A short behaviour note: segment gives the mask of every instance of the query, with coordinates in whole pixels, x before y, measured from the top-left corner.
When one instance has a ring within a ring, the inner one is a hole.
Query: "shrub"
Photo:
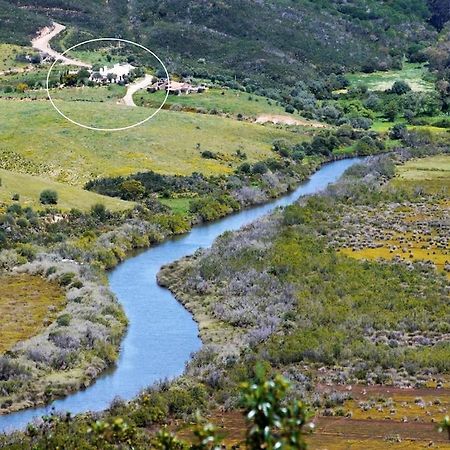
[[[40,203],[46,205],[56,205],[58,202],[58,195],[56,191],[48,189],[45,190],[40,193]]]
[[[59,281],[60,285],[65,286],[67,286],[72,283],[73,280],[75,276],[75,273],[71,272],[66,272],[59,277]]]
[[[257,162],[252,168],[252,172],[255,174],[263,174],[267,172],[268,170],[268,168],[266,164],[262,162]]]
[[[213,152],[209,150],[205,150],[201,152],[201,154],[202,158],[209,159],[217,159],[217,155]]]
[[[395,81],[391,89],[391,92],[398,95],[402,95],[407,93],[407,92],[411,91],[411,87],[408,84],[408,83],[402,80],[398,80],[400,81]]]
[[[67,326],[70,324],[71,318],[70,314],[63,314],[58,317],[56,321],[59,326]]]

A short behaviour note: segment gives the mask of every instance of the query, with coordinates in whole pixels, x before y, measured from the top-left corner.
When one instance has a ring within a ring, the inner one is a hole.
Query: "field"
[[[39,201],[39,195],[45,189],[50,189],[55,190],[58,194],[58,208],[65,210],[73,208],[81,210],[86,210],[95,204],[102,203],[107,208],[113,211],[122,210],[133,207],[133,203],[114,198],[104,196],[89,192],[82,189],[36,176],[11,172],[0,168],[0,177],[1,181],[0,190],[0,202],[10,203],[15,194],[20,194],[20,204],[25,207],[30,206],[36,209],[43,208]]]
[[[411,188],[418,187],[424,188],[427,192],[434,193],[441,192],[446,189],[447,195],[450,189],[450,156],[446,155],[441,155],[422,159],[409,161],[398,169],[398,176],[392,183],[398,186],[402,186]]]
[[[215,88],[210,89],[203,93],[197,94],[174,96],[169,96],[166,104],[168,108],[180,106],[184,109],[193,110],[200,108],[209,111],[214,110],[233,115],[242,114],[243,116],[256,117],[262,114],[286,114],[281,106],[277,106],[275,101],[260,96],[225,88]],[[165,94],[164,92],[160,91],[155,93],[139,92],[135,94],[135,102],[140,105],[155,107],[161,104]]]
[[[434,85],[433,81],[430,77],[428,70],[423,64],[415,64],[405,63],[403,70],[394,70],[383,72],[376,72],[367,74],[363,73],[346,74],[346,78],[350,81],[351,86],[355,86],[363,84],[367,86],[370,91],[384,91],[391,88],[394,82],[400,80],[406,81],[410,86],[413,91],[420,92],[434,91]]]
[[[415,450],[421,448],[450,449],[450,445],[445,434],[438,433],[436,424],[448,410],[450,399],[449,389],[438,390],[432,389],[403,390],[388,387],[372,386],[373,387],[353,386],[352,400],[345,402],[342,409],[347,413],[351,412],[353,417],[330,417],[316,416],[313,421],[315,425],[315,431],[306,439],[311,450],[325,450],[329,449],[348,450],[386,449],[401,450]],[[234,445],[242,443],[245,438],[246,421],[239,411],[221,412],[215,411],[209,419],[223,432],[226,445]],[[192,438],[188,428],[180,430],[179,435],[185,438]]]
[[[410,192],[422,192],[428,195],[438,195],[438,198],[430,198],[426,201],[414,202],[405,202],[401,205],[395,204],[380,204],[376,210],[368,210],[364,208],[356,208],[349,214],[358,218],[362,232],[348,239],[349,244],[339,250],[344,254],[359,259],[396,259],[414,262],[419,261],[427,261],[435,266],[439,271],[444,271],[450,260],[450,250],[447,230],[449,217],[450,155],[439,155],[420,159],[412,160],[397,168],[397,176],[389,183],[393,188],[404,189]]]
[[[12,69],[19,69],[24,67],[29,64],[18,62],[15,58],[17,54],[27,52],[32,50],[27,47],[23,47],[16,45],[0,43],[0,71],[6,71]]]
[[[170,199],[160,198],[159,201],[163,204],[167,206],[172,209],[172,211],[183,214],[187,214],[189,210],[189,204],[191,200],[192,199],[186,198],[178,198]]]
[[[47,101],[26,101],[0,100],[0,152],[2,168],[39,175],[43,174],[57,181],[80,186],[93,177],[112,175],[123,175],[142,170],[153,170],[168,174],[190,174],[196,170],[208,174],[229,173],[242,162],[236,155],[237,149],[245,152],[250,162],[273,156],[271,149],[274,139],[285,138],[292,142],[298,142],[308,137],[303,128],[297,133],[268,125],[258,125],[215,116],[169,111],[163,111],[145,125],[121,133],[95,132],[74,126],[58,115]],[[149,113],[148,108],[134,108],[108,103],[67,102],[57,101],[58,106],[73,119],[96,125],[110,127],[126,125],[145,118]],[[203,159],[200,154],[204,149],[223,154],[220,159]]]
[[[23,275],[2,275],[0,278],[0,327],[2,339],[0,341],[0,355],[13,346],[17,342],[24,340],[37,334],[42,327],[46,326],[55,318],[57,313],[64,305],[65,297],[57,285],[48,282],[37,276]]]

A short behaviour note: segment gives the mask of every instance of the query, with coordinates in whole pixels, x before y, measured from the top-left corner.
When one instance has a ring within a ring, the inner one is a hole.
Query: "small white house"
[[[117,83],[123,81],[125,77],[129,75],[131,71],[135,69],[133,65],[126,63],[122,64],[115,64],[111,69],[106,66],[102,67],[98,72],[102,78],[94,77],[92,72],[90,79],[97,82],[109,81],[113,82]],[[111,79],[108,81],[108,76],[109,74]],[[113,78],[111,78],[111,75],[113,75]]]

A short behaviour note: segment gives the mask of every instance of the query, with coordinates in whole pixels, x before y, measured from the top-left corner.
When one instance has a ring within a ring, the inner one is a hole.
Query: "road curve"
[[[69,65],[89,68],[92,66],[79,60],[72,59],[62,55],[50,47],[50,41],[67,27],[54,21],[52,27],[46,27],[41,30],[36,38],[34,38],[31,42],[33,48],[39,51],[47,54],[59,61],[64,65]],[[127,92],[123,99],[118,102],[127,106],[135,107],[138,106],[134,103],[133,96],[139,90],[144,89],[148,86],[153,83],[154,77],[150,75],[146,75],[143,79],[137,81],[127,86]]]
[[[153,83],[154,77],[147,74],[144,78],[133,83],[127,86],[127,90],[126,94],[120,103],[129,106],[134,107],[138,106],[134,102],[133,97],[134,93],[140,90],[145,88]]]
[[[56,36],[60,33],[66,28],[64,25],[53,22],[53,27],[46,27],[39,32],[38,36],[31,41],[32,47],[37,50],[41,52],[45,53],[52,57],[56,60],[60,61],[64,65],[70,65],[74,66],[90,68],[91,65],[80,61],[63,56],[58,52],[54,50],[50,47],[50,40]]]

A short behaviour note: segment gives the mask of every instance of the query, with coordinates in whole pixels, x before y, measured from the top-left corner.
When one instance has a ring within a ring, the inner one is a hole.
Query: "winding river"
[[[326,164],[293,192],[272,202],[245,210],[212,223],[197,226],[188,234],[170,239],[159,245],[152,247],[125,261],[109,273],[110,288],[123,306],[129,321],[129,328],[123,341],[117,367],[99,378],[95,383],[86,389],[55,401],[47,406],[28,409],[0,417],[0,433],[22,428],[33,419],[53,411],[79,413],[89,411],[99,411],[108,407],[112,400],[118,397],[127,400],[133,398],[144,388],[160,380],[173,378],[181,374],[192,353],[200,349],[201,342],[198,336],[198,328],[192,317],[177,301],[168,290],[157,285],[156,276],[161,266],[193,253],[199,248],[210,246],[217,237],[228,230],[235,230],[253,221],[270,212],[277,207],[291,204],[301,196],[318,192],[339,178],[347,168],[358,162],[360,158],[352,158]]]

